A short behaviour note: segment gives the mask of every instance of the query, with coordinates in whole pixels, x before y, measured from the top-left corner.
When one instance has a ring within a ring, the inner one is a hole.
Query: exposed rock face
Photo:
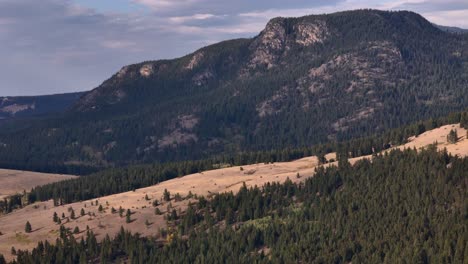
[[[206,84],[208,81],[214,77],[214,75],[211,70],[206,70],[202,72],[195,75],[192,79],[193,83],[197,86],[201,86]]]
[[[3,97],[5,98],[0,98],[0,113],[4,113],[8,115],[14,116],[18,113],[29,110],[33,110],[37,107],[34,101],[30,103],[26,103],[18,102],[16,100],[8,98],[9,97]]]
[[[109,104],[114,104],[119,102],[124,98],[126,97],[126,92],[121,89],[117,89],[110,91],[104,91],[100,89],[94,89],[81,98],[79,105],[75,106],[77,110],[82,111],[87,111],[96,109],[97,102],[100,97],[104,95],[105,95],[106,102]]]
[[[374,114],[375,110],[375,108],[371,107],[366,107],[361,109],[356,112],[351,114],[347,117],[341,118],[339,120],[332,124],[333,129],[336,131],[344,131],[348,129],[350,124],[369,118]]]
[[[281,112],[282,104],[282,102],[286,99],[288,95],[288,91],[287,87],[284,87],[281,89],[272,96],[264,101],[257,105],[256,109],[259,117],[263,117],[275,114]]]
[[[162,139],[158,140],[158,146],[159,148],[172,147],[176,147],[177,145],[186,144],[190,142],[195,142],[199,139],[198,138],[195,134],[191,133],[185,133],[179,130],[176,130],[171,133],[163,137]]]
[[[119,71],[117,74],[117,77],[120,78],[124,78],[127,74],[129,70],[129,66],[126,66],[124,67],[120,70]]]
[[[327,38],[330,34],[328,27],[324,21],[318,20],[318,21],[307,23],[302,22],[296,25],[295,24],[296,39],[296,43],[304,46],[308,46],[312,45],[316,43],[323,43]]]
[[[34,103],[32,104],[13,104],[3,107],[0,108],[0,112],[3,112],[8,113],[14,115],[20,112],[28,110],[33,110],[35,109],[35,105]]]
[[[297,81],[298,86],[309,90],[310,92],[315,93],[322,91],[326,88],[327,82],[337,77],[335,72],[341,72],[345,71],[351,73],[346,91],[350,93],[358,89],[374,86],[380,81],[384,84],[390,86],[395,85],[395,81],[390,77],[400,68],[404,65],[400,51],[390,42],[373,42],[367,44],[363,52],[367,54],[361,54],[358,52],[353,52],[335,56],[334,58],[323,64],[318,67],[310,69],[308,75],[302,78]]]
[[[154,137],[151,140],[155,143],[157,140],[157,145],[160,150],[167,147],[175,147],[182,144],[187,144],[191,142],[196,142],[198,139],[197,135],[192,132],[195,126],[198,124],[199,120],[196,116],[192,115],[180,115],[175,122],[168,128],[172,131],[158,140]],[[154,148],[154,144],[153,146],[150,148]]]
[[[338,55],[319,66],[310,69],[306,76],[296,80],[296,85],[288,85],[281,88],[270,97],[258,104],[256,108],[259,117],[264,117],[282,112],[285,107],[285,102],[293,96],[295,97],[296,103],[301,105],[303,109],[309,109],[312,104],[328,104],[334,100],[334,91],[338,92],[343,91],[350,96],[350,103],[354,98],[361,97],[369,98],[362,110],[336,121],[332,126],[338,131],[343,131],[352,123],[371,117],[375,110],[381,108],[381,103],[375,95],[375,89],[381,86],[391,87],[403,82],[399,77],[398,72],[404,72],[405,66],[400,51],[393,43],[384,41],[385,42],[375,42],[363,43],[362,51],[355,51]],[[314,41],[323,41],[313,38],[308,39],[310,44],[317,43]],[[309,94],[313,96],[315,101],[310,101]]]
[[[190,130],[192,129],[198,124],[199,120],[196,116],[189,114],[191,115],[185,115],[179,116],[177,122],[180,127],[186,129]]]
[[[144,77],[148,77],[152,75],[154,72],[154,66],[151,64],[146,64],[142,66],[139,71],[140,75]]]
[[[267,25],[265,29],[257,38],[252,44],[251,48],[253,48],[254,52],[250,61],[247,67],[255,68],[261,65],[270,68],[274,66],[280,54],[284,47],[286,40],[286,32],[283,19],[272,19]]]
[[[200,52],[195,53],[192,57],[188,64],[184,67],[187,70],[192,70],[199,65],[200,61],[204,58],[204,53],[200,51]]]
[[[269,69],[277,65],[278,61],[287,51],[291,49],[292,45],[311,46],[317,43],[323,43],[330,35],[330,31],[324,21],[318,20],[300,22],[288,29],[287,19],[281,18],[276,18],[269,22],[266,27],[254,41],[250,47],[253,53],[249,62],[247,65],[249,69],[254,69],[258,67],[265,67]]]

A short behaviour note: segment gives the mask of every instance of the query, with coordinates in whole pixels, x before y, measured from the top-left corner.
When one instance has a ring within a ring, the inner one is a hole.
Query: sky
[[[420,13],[430,21],[442,25],[468,28],[468,0],[253,0],[43,0],[0,0],[0,96],[39,95],[91,90],[99,85],[125,65],[151,60],[175,58],[188,54],[204,46],[228,39],[255,36],[262,30],[269,19],[279,16],[286,17],[328,13],[339,11],[364,8],[388,10],[410,10]]]

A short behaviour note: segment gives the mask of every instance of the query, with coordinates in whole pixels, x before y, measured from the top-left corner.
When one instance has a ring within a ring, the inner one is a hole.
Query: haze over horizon
[[[252,37],[262,30],[269,19],[279,16],[293,17],[314,14],[329,13],[345,10],[367,8],[387,10],[409,10],[419,13],[431,22],[441,25],[468,28],[468,2],[460,0],[403,0],[395,1],[381,0],[371,1],[357,0],[307,1],[303,0],[285,1],[274,0],[250,2],[246,1],[236,2],[213,0],[50,0],[37,1],[31,0],[5,0],[0,2],[0,40],[3,44],[0,48],[0,54],[4,62],[0,66],[0,96],[38,95],[90,90],[97,86],[123,66],[147,60],[167,59],[182,56],[204,46],[228,39],[244,37]]]

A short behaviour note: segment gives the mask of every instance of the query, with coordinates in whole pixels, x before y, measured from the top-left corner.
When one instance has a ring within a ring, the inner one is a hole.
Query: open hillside
[[[20,194],[24,191],[29,191],[34,187],[64,180],[76,178],[76,176],[56,174],[38,173],[37,172],[23,171],[8,170],[0,169],[0,200],[8,196],[16,194]]]
[[[270,21],[259,35],[251,39],[236,39],[208,46],[184,57],[172,60],[148,61],[124,67],[101,85],[80,98],[65,115],[0,132],[0,167],[17,168],[77,174],[83,174],[103,168],[139,163],[202,159],[217,154],[309,146],[318,143],[369,135],[416,121],[445,115],[450,112],[464,110],[468,105],[468,34],[450,34],[439,29],[419,15],[411,12],[388,12],[373,10],[357,10],[324,15],[316,15],[297,18],[275,18]]]
[[[18,249],[31,249],[36,246],[37,242],[46,239],[52,242],[62,233],[58,230],[61,226],[53,221],[53,216],[56,212],[62,225],[73,230],[78,227],[79,232],[74,235],[78,238],[84,237],[88,228],[95,233],[99,242],[108,235],[113,236],[119,233],[121,226],[134,233],[139,233],[145,236],[161,237],[161,232],[166,232],[168,215],[174,210],[180,215],[186,211],[190,203],[201,203],[198,197],[203,196],[210,200],[220,193],[232,192],[236,193],[244,187],[264,186],[268,183],[279,182],[303,183],[316,174],[320,167],[328,167],[338,164],[335,153],[328,153],[324,164],[319,164],[318,157],[308,157],[290,162],[284,162],[266,163],[229,167],[192,174],[162,182],[156,185],[132,191],[64,205],[54,205],[54,201],[39,202],[4,216],[0,217],[0,253],[11,259],[11,245]],[[461,157],[468,157],[468,146],[467,131],[458,124],[453,124],[440,127],[410,138],[406,144],[386,150],[380,154],[390,153],[396,149],[415,149],[420,150],[435,145],[439,151],[447,150],[449,154]],[[374,156],[370,155],[348,159],[353,166],[365,159],[371,160]],[[452,130],[457,132],[456,142],[448,142],[447,134]],[[27,221],[32,224],[32,233],[25,233],[24,228]],[[127,208],[132,212],[128,221],[126,216]]]

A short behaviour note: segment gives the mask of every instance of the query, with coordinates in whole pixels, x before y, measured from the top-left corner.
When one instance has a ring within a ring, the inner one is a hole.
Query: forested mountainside
[[[85,92],[78,92],[76,93],[60,94],[40,96],[18,96],[0,97],[0,120],[18,117],[30,117],[63,112],[74,104]]]
[[[389,131],[383,135],[356,139],[338,143],[334,142],[296,149],[289,148],[273,151],[246,152],[219,156],[203,160],[188,161],[160,164],[151,164],[109,169],[74,179],[45,185],[32,188],[26,198],[19,194],[14,203],[9,204],[0,202],[0,212],[7,213],[16,208],[21,208],[24,204],[31,204],[38,201],[46,201],[53,199],[55,205],[60,205],[97,198],[108,195],[125,192],[154,185],[172,179],[186,175],[219,168],[223,166],[235,166],[259,163],[269,163],[290,161],[313,155],[318,157],[319,162],[325,162],[325,154],[335,152],[338,157],[354,158],[378,153],[391,147],[404,144],[409,137],[417,136],[425,132],[447,124],[459,123],[462,128],[468,129],[468,111],[460,114],[455,114],[436,120],[432,119]]]
[[[397,150],[374,157],[372,161],[365,159],[351,166],[346,158],[340,159],[338,166],[318,169],[315,176],[297,185],[288,180],[284,184],[269,183],[262,187],[248,188],[243,186],[237,194],[230,193],[216,194],[209,200],[198,196],[195,203],[190,203],[184,213],[168,207],[165,218],[170,226],[161,230],[159,236],[146,238],[125,231],[123,226],[115,238],[107,237],[99,244],[92,230],[81,231],[86,234],[81,240],[74,238],[79,232],[60,226],[60,239],[53,245],[48,242],[42,242],[32,251],[13,250],[19,263],[80,263],[97,262],[106,263],[127,261],[131,263],[348,263],[465,263],[467,259],[466,186],[468,174],[468,158],[451,157],[447,152],[439,153],[433,148],[419,152],[415,150]],[[135,217],[129,209],[127,213],[127,225]],[[169,193],[167,200],[173,199]]]
[[[415,121],[445,115],[450,112],[464,110],[468,105],[468,34],[450,34],[439,29],[417,14],[405,11],[389,12],[370,10],[359,10],[294,18],[276,18],[271,20],[260,34],[252,39],[240,39],[227,41],[203,48],[190,55],[172,60],[149,61],[124,67],[100,86],[84,95],[64,116],[33,122],[28,126],[0,133],[0,166],[4,167],[82,173],[98,168],[148,162],[162,162],[203,158],[216,154],[309,146],[318,143],[368,135]]]

